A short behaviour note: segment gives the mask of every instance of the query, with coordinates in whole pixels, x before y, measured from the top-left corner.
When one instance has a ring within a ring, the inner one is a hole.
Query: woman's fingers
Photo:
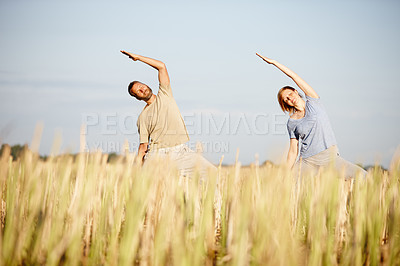
[[[264,60],[267,61],[267,58],[257,53],[255,54]]]
[[[268,63],[269,63],[270,65],[272,60],[257,53],[255,54],[258,56]]]

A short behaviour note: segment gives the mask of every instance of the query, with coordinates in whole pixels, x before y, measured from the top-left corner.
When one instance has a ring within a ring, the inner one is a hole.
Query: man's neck
[[[149,100],[146,101],[147,105],[149,105],[155,101],[156,97],[153,93]]]

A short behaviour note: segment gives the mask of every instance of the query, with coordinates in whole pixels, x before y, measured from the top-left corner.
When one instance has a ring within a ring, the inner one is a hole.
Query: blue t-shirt
[[[288,119],[287,126],[290,138],[295,138],[301,142],[300,155],[301,157],[306,158],[317,154],[336,144],[336,140],[326,112],[319,98],[313,98],[306,95],[305,115],[302,119]]]

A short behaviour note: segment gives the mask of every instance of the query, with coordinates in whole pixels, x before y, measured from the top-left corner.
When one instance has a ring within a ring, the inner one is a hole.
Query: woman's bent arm
[[[292,168],[296,160],[298,153],[298,147],[299,141],[296,139],[292,138],[291,140],[290,138],[290,145],[287,157],[286,165],[288,168]]]

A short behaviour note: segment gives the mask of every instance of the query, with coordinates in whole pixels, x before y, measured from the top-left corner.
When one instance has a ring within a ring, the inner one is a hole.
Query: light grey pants
[[[157,160],[169,159],[175,163],[179,171],[180,176],[192,177],[195,172],[195,169],[199,171],[201,178],[206,178],[207,174],[209,170],[217,170],[217,168],[207,160],[199,153],[192,150],[185,144],[181,144],[176,146],[165,148],[151,149],[146,155],[145,160],[145,164],[153,160]]]
[[[336,145],[334,145],[323,151],[313,156],[305,158],[300,158],[296,163],[294,167],[294,171],[299,172],[300,175],[307,174],[315,174],[323,167],[328,167],[332,165],[336,170],[343,174],[345,178],[354,178],[359,174],[365,177],[367,173],[364,169],[354,164],[347,161],[341,157],[340,157],[338,149]]]

